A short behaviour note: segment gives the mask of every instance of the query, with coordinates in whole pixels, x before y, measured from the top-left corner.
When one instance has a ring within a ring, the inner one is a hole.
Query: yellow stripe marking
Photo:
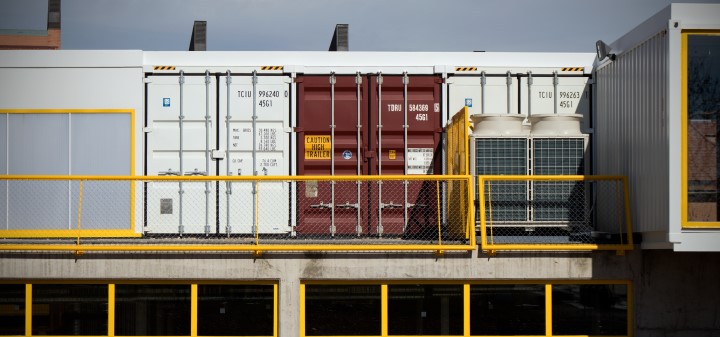
[[[261,70],[283,70],[283,66],[263,66],[262,65]]]
[[[561,70],[562,71],[576,72],[576,71],[580,72],[584,71],[584,67],[565,67],[561,68]]]
[[[177,68],[174,66],[154,66],[153,70],[164,70],[168,71],[170,70],[174,70]]]
[[[455,71],[461,72],[462,71],[477,71],[477,67],[457,67],[456,66]]]

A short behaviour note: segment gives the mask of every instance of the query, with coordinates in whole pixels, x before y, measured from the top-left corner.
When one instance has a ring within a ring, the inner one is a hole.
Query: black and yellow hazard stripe
[[[177,68],[174,66],[154,66],[153,70],[174,70]]]
[[[455,70],[456,72],[471,71],[477,71],[477,67],[456,67]]]
[[[560,71],[564,71],[573,72],[577,71],[581,72],[584,71],[584,67],[565,67],[560,69],[562,70]]]
[[[283,66],[263,66],[262,65],[261,70],[283,70]]]

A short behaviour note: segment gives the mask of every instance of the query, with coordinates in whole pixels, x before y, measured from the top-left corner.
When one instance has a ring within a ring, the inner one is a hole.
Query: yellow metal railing
[[[474,214],[468,200],[472,200],[472,178],[466,175],[356,176],[229,176],[222,177],[184,176],[10,176],[0,176],[0,194],[5,194],[7,207],[0,212],[0,238],[4,238],[0,250],[139,251],[303,251],[408,250],[443,251],[475,249]],[[448,202],[444,200],[461,200],[465,202]],[[382,194],[377,193],[382,183]],[[54,239],[40,241],[32,239]]]
[[[507,175],[509,176],[478,176],[478,189],[481,248],[492,253],[497,250],[616,250],[620,252],[633,249],[633,243],[627,179],[623,176],[569,176],[555,175],[541,176]]]

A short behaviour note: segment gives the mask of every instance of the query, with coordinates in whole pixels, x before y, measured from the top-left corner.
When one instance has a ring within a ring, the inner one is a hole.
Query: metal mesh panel
[[[476,138],[475,143],[475,171],[477,175],[527,175],[527,140],[523,138]],[[525,220],[528,215],[525,201],[527,197],[527,187],[525,182],[504,182],[494,186],[495,190],[489,197],[494,200],[494,214],[496,221],[518,221]],[[476,212],[476,219],[480,219],[479,208]],[[476,190],[476,200],[479,198]]]
[[[564,244],[569,246],[581,244],[628,244],[628,222],[623,183],[620,178],[615,179],[595,178],[589,176],[574,178],[559,176],[555,179],[516,176],[505,178],[499,177],[481,178],[484,197],[484,202],[480,207],[485,210],[486,217],[481,229],[487,237],[482,245],[502,245],[506,244],[525,245]],[[509,199],[517,196],[503,187],[506,183],[530,182],[537,187],[541,183],[541,191],[535,193],[545,193],[540,201],[528,198],[516,202],[541,215],[533,217],[529,220],[515,221],[508,221],[503,209],[495,210]],[[573,187],[568,194],[568,186]],[[502,197],[503,193],[509,196]]]
[[[533,141],[533,171],[535,175],[584,175],[584,138],[537,138]],[[562,182],[558,181],[552,182],[537,181],[532,184],[532,192],[533,198],[532,209],[533,221],[565,221],[580,220],[573,218],[579,216],[571,210],[580,208],[584,199],[581,182]]]
[[[352,250],[341,246],[373,246],[390,249],[394,246],[434,246],[462,246],[472,250],[470,243],[468,190],[471,177],[415,176],[389,178],[375,177],[265,177],[255,180],[251,177],[185,178],[164,177],[130,178],[115,180],[64,180],[23,178],[5,180],[5,197],[9,208],[0,216],[4,221],[0,237],[12,239],[3,243],[17,244],[24,238],[59,238],[52,244],[124,245],[225,245],[224,250],[250,250],[273,246],[273,250],[283,250],[282,246],[293,246],[287,250],[298,250],[319,245],[333,245],[336,250]]]

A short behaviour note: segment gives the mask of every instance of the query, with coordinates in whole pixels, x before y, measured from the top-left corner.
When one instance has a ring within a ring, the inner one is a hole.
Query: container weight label
[[[432,148],[408,148],[408,156],[407,161],[408,165],[407,170],[407,174],[433,174],[433,168],[432,164],[433,162],[434,152]]]

